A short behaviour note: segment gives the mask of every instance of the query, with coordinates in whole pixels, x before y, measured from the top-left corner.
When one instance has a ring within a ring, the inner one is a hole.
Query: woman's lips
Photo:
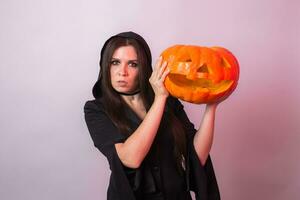
[[[127,82],[125,81],[117,81],[118,85],[122,87],[122,86],[126,86],[127,84]]]

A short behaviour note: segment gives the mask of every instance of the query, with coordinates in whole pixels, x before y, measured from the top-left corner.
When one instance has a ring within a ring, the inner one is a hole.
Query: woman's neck
[[[130,95],[123,95],[121,94],[122,99],[129,105],[135,105],[141,103],[142,101],[140,93],[136,93],[138,94]]]
[[[134,95],[128,96],[130,95],[121,95],[121,96],[128,106],[142,119],[144,118],[146,114],[146,110],[142,100],[141,97],[140,93]]]

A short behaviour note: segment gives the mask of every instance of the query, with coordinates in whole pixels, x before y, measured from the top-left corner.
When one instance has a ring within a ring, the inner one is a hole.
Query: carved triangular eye
[[[206,64],[204,64],[196,70],[198,71],[196,72],[203,73],[209,73],[208,68]]]
[[[221,63],[222,61],[222,66],[224,66],[226,68],[230,68],[231,66],[228,61],[224,58],[222,58]]]
[[[185,62],[191,62],[193,61],[189,58],[184,61]]]

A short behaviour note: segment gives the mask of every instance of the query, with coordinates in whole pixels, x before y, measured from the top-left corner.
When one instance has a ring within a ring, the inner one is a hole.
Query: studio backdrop
[[[222,46],[233,52],[240,64],[240,80],[237,88],[231,96],[219,105],[217,110],[214,142],[211,155],[223,200],[300,200],[300,161],[299,157],[300,135],[299,123],[300,115],[300,69],[300,0],[254,0],[250,1],[236,0],[154,0],[150,1],[132,0],[120,1],[102,0],[0,0],[0,89],[1,93],[0,130],[0,200],[64,200],[68,199],[77,200],[105,200],[110,171],[106,159],[93,145],[84,120],[83,106],[86,101],[92,99],[91,89],[98,76],[98,61],[101,47],[107,38],[114,34],[124,31],[134,31],[142,35],[148,42],[153,54],[153,63],[165,48],[175,44],[189,44],[203,46]],[[190,118],[198,128],[205,105],[196,105],[183,102]]]

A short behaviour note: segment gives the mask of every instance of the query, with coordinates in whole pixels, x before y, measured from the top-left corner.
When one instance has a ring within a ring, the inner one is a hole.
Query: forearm
[[[123,164],[128,167],[135,168],[139,167],[142,162],[149,151],[158,130],[164,110],[166,99],[166,97],[162,97],[160,98],[155,98],[155,99],[151,107],[147,113],[144,119],[140,125],[127,139],[124,143],[120,143],[116,144],[116,149],[119,157]]]
[[[193,143],[198,156],[200,161],[201,161],[202,165],[204,165],[206,161],[212,146],[214,134],[214,129],[215,115],[217,104],[212,104],[214,105],[207,105],[206,109],[205,110],[203,118],[199,128],[194,137]]]

